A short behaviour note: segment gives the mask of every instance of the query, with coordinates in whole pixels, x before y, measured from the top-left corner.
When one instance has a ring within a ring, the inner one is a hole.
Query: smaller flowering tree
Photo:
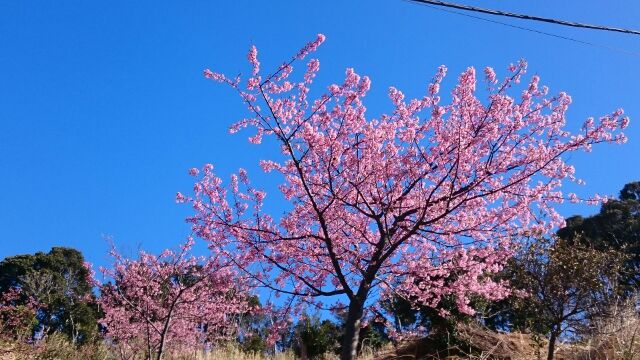
[[[37,323],[36,314],[38,306],[35,300],[31,297],[26,297],[20,288],[13,287],[0,295],[0,337],[12,341],[25,341],[30,339],[34,328]]]
[[[127,259],[113,249],[111,254],[115,260],[112,269],[102,269],[103,273],[114,281],[102,285],[100,303],[105,316],[100,322],[106,327],[107,335],[119,348],[122,354],[135,352],[133,344],[144,343],[146,358],[160,360],[165,353],[185,347],[205,347],[220,339],[231,337],[234,333],[233,316],[247,312],[247,299],[246,294],[231,269],[214,256],[208,258],[192,256],[188,253],[194,242],[189,240],[178,252],[166,250],[159,255],[153,255],[141,251],[137,260]]]

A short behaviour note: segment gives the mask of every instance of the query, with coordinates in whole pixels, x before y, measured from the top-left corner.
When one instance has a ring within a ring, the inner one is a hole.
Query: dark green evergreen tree
[[[12,288],[19,288],[25,296],[31,297],[37,301],[37,324],[33,330],[34,334],[39,333],[47,334],[60,333],[66,334],[72,342],[80,344],[93,340],[98,333],[97,319],[100,317],[93,292],[93,286],[90,276],[90,269],[86,268],[84,258],[80,252],[74,249],[61,247],[53,247],[49,253],[40,252],[33,254],[19,255],[6,258],[0,262],[0,294]]]
[[[293,346],[297,355],[304,359],[316,359],[321,357],[326,353],[337,352],[341,334],[341,329],[334,323],[329,320],[320,320],[318,316],[306,316],[296,324],[294,331],[294,341]]]
[[[603,204],[599,213],[589,217],[575,216],[568,218],[566,227],[559,230],[557,236],[569,242],[578,242],[583,245],[587,245],[599,250],[615,249],[629,255],[628,259],[620,274],[620,280],[625,286],[621,289],[629,294],[637,290],[640,285],[640,182],[627,183],[620,192],[619,199],[613,199]]]

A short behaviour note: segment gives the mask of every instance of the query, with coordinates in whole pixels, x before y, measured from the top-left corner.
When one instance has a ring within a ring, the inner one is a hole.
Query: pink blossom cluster
[[[299,51],[296,55],[296,59],[301,60],[310,53],[315,52],[320,45],[325,41],[326,37],[322,34],[318,34],[315,40],[308,43],[302,48]]]
[[[0,294],[0,339],[21,341],[30,339],[33,322],[35,318],[38,307],[37,301],[31,297],[26,297],[20,288],[11,288]]]

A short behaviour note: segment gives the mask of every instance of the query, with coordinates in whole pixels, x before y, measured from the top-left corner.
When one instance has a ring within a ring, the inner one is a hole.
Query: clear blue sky
[[[368,98],[372,116],[387,108],[386,88],[393,84],[411,96],[421,96],[437,65],[446,64],[451,72],[445,83],[450,85],[465,66],[493,66],[500,71],[523,56],[529,61],[530,74],[538,73],[553,92],[566,91],[574,97],[569,120],[574,129],[589,115],[599,116],[622,106],[632,118],[626,146],[597,146],[592,154],[573,155],[572,161],[588,185],[579,192],[614,194],[628,181],[640,179],[638,159],[640,152],[640,104],[637,97],[640,80],[640,57],[607,50],[446,13],[400,0],[370,1],[40,1],[0,1],[0,236],[0,257],[46,250],[55,245],[79,248],[92,263],[103,265],[107,259],[103,234],[112,235],[119,246],[133,250],[140,246],[152,252],[176,245],[190,233],[184,219],[191,209],[173,202],[176,191],[189,192],[193,180],[186,175],[187,168],[213,162],[223,174],[243,166],[254,170],[261,148],[248,145],[245,132],[231,137],[226,131],[230,123],[243,115],[243,107],[230,90],[203,79],[201,73],[206,66],[233,74],[249,71],[244,60],[249,45],[256,43],[265,67],[281,62],[320,31],[328,36],[318,55],[322,63],[320,82],[338,81],[345,67],[352,66],[373,79],[373,91]],[[633,0],[610,2],[590,0],[489,1],[455,0],[467,4],[620,27],[640,28],[640,2]],[[504,22],[640,53],[640,36],[596,32],[500,18]],[[562,207],[563,215],[596,213],[597,208]]]

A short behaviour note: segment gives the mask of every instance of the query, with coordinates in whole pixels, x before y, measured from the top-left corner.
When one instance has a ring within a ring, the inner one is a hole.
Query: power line
[[[463,16],[487,22],[496,24],[527,31],[547,36],[569,41],[598,48],[633,56],[640,57],[640,53],[620,48],[599,44],[577,39],[570,37],[551,33],[525,27],[502,22],[477,16],[462,12],[460,12],[430,5],[426,3],[422,3],[420,4],[431,9],[446,12],[452,14]],[[404,0],[410,2],[415,0]]]
[[[487,9],[466,5],[451,3],[435,0],[407,0],[413,2],[438,6],[453,8],[467,11],[471,11],[494,15],[544,22],[566,26],[599,30],[617,32],[636,35],[640,35],[640,31],[636,30],[603,26],[580,23],[536,16],[506,12],[497,10]]]

